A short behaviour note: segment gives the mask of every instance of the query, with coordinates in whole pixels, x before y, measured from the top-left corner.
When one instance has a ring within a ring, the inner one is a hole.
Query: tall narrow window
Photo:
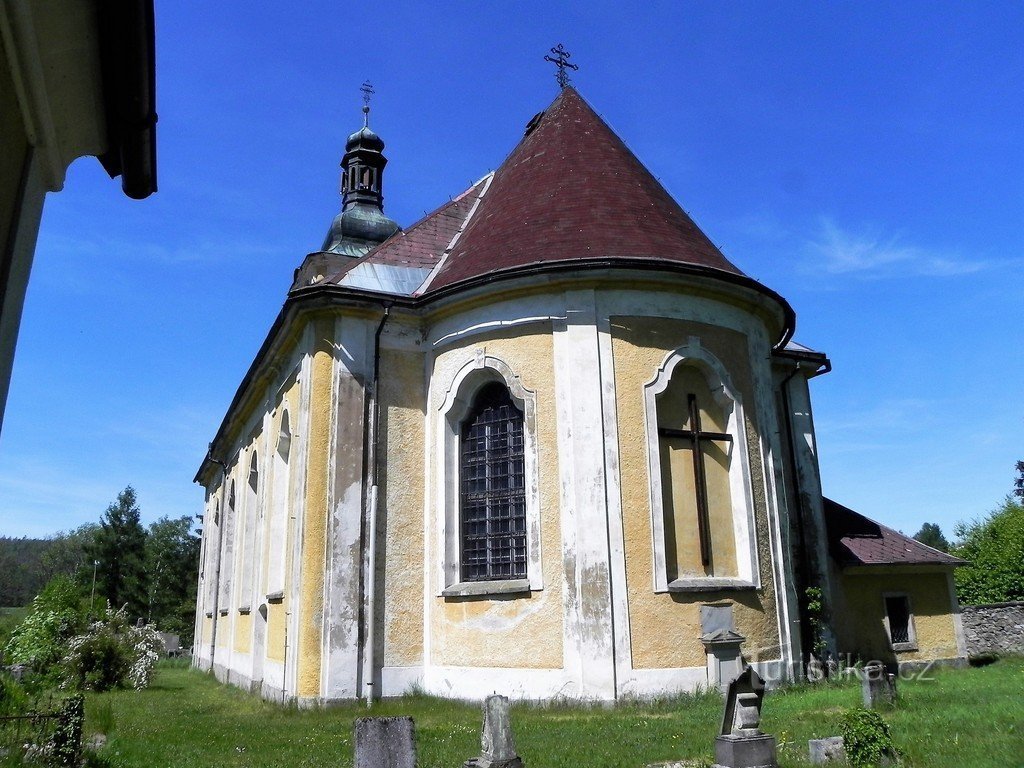
[[[245,491],[244,520],[242,547],[242,558],[239,591],[239,609],[243,612],[250,612],[253,592],[253,577],[255,562],[255,544],[257,528],[256,522],[259,516],[258,503],[259,472],[258,467],[258,454],[254,449],[250,459],[247,483]]]
[[[527,578],[527,550],[524,449],[524,418],[504,385],[492,381],[480,389],[466,418],[462,423],[460,437],[460,475],[461,577],[463,581],[482,581]]]
[[[235,485],[233,479],[229,484],[227,498],[221,522],[222,528],[221,535],[223,539],[222,553],[222,561],[220,567],[219,592],[218,600],[220,613],[224,614],[228,611],[233,579],[234,559],[235,515]]]
[[[732,437],[726,431],[726,419],[705,378],[698,369],[686,365],[677,367],[667,388],[657,399],[659,447],[661,458],[663,506],[666,541],[666,561],[669,581],[688,576],[736,576],[733,514],[729,482]]]
[[[287,535],[288,501],[290,478],[290,460],[291,436],[289,415],[286,409],[282,414],[276,449],[273,455],[272,500],[269,523],[267,596],[271,600],[282,598],[285,585],[286,541]]]
[[[756,565],[756,539],[753,514],[754,508],[742,398],[721,362],[694,336],[684,345],[668,354],[644,389],[649,468],[653,561],[653,585],[655,592],[696,592],[725,589],[755,589],[760,585]]]

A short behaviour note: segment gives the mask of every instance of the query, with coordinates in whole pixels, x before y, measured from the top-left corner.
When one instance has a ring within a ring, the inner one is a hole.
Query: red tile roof
[[[337,282],[357,265],[366,262],[394,266],[421,267],[432,268],[438,263],[445,250],[465,223],[485,182],[485,178],[406,229],[397,233],[359,259],[344,263],[339,271],[327,277],[325,283]]]
[[[428,292],[490,273],[546,262],[623,257],[679,262],[740,275],[744,274],[729,262],[644,166],[573,88],[566,88],[532,124],[532,128],[496,172],[480,204],[448,258],[425,287]]]
[[[875,565],[964,565],[966,561],[922,544],[914,539],[876,522],[825,497],[823,501],[830,548],[833,556],[842,566]]]

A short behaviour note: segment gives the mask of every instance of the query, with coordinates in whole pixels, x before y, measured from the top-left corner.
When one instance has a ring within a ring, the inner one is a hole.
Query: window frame
[[[652,543],[652,587],[654,592],[702,592],[720,590],[751,590],[760,588],[760,573],[756,543],[756,530],[748,448],[742,399],[721,362],[702,346],[698,337],[690,336],[686,345],[669,352],[643,390],[645,410],[649,480],[648,485]],[[730,435],[734,454],[730,459],[729,478],[737,572],[736,576],[689,575],[669,581],[668,575],[663,483],[657,402],[659,396],[669,388],[675,370],[681,365],[694,367],[705,377],[713,396],[726,418],[726,434]]]
[[[917,640],[913,607],[909,593],[898,591],[882,592],[883,622],[890,648],[896,652],[916,651],[920,649]],[[894,598],[900,598],[905,601],[907,617],[907,634],[908,640],[904,642],[893,642],[892,628],[890,619],[888,601]]]
[[[437,574],[437,594],[446,598],[495,594],[512,595],[542,590],[539,475],[538,444],[536,422],[536,393],[526,388],[508,364],[495,356],[477,355],[457,370],[446,389],[438,409],[436,422],[438,467],[437,503],[439,564]],[[526,577],[465,582],[462,577],[461,484],[461,427],[471,411],[478,392],[486,385],[496,382],[504,386],[513,402],[523,415],[524,496],[526,515]]]
[[[477,388],[472,399],[472,404],[460,426],[459,496],[460,548],[460,578],[461,582],[502,581],[527,578],[527,547],[525,497],[525,418],[505,384],[491,381]],[[492,560],[490,555],[494,548],[507,543],[508,562]],[[470,549],[478,549],[482,542],[484,556],[483,561],[468,562]],[[471,515],[484,533],[466,531],[467,520]],[[471,481],[465,476],[474,465],[478,470]],[[484,485],[471,490],[467,485],[479,481]],[[508,576],[495,572],[507,564]],[[504,520],[508,520],[508,531],[499,530]],[[511,412],[502,417],[501,410],[507,406]],[[475,569],[482,569],[482,574],[469,573]],[[521,519],[521,532],[517,524]]]

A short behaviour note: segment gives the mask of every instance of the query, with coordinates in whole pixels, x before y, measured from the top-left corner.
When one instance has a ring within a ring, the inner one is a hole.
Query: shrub
[[[33,601],[28,615],[14,631],[6,649],[7,663],[24,664],[45,676],[65,651],[67,640],[82,628],[84,621],[84,613],[81,606],[81,599],[77,585],[67,577],[59,576],[51,581]]]
[[[28,696],[22,687],[12,678],[5,674],[0,674],[0,717],[21,714],[27,706]]]
[[[138,689],[146,688],[151,681],[162,644],[153,626],[132,626],[128,620],[125,608],[115,611],[108,606],[102,618],[90,624],[84,634],[76,636],[69,641],[67,653],[60,662],[61,687],[101,691],[128,686]]]
[[[895,760],[898,755],[888,726],[878,712],[858,707],[845,711],[839,722],[840,733],[844,740],[844,749],[851,768],[865,768],[878,765],[885,758]]]

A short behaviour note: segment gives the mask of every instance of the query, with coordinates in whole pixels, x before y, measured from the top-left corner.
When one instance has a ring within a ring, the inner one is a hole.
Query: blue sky
[[[576,86],[737,266],[787,297],[797,311],[797,340],[830,354],[835,371],[812,382],[825,494],[911,534],[931,520],[949,534],[955,522],[988,513],[1011,488],[1014,461],[1024,458],[1024,357],[1021,353],[1024,249],[1024,5],[1007,3],[722,3],[568,4],[548,2],[187,5],[157,2],[159,193],[144,202],[127,200],[90,157],[71,166],[65,189],[46,203],[0,443],[0,535],[40,536],[95,521],[126,484],[136,487],[145,520],[200,512],[202,493],[191,479],[243,374],[283,301],[294,268],[319,245],[338,206],[338,167],[345,136],[360,125],[359,85],[369,77],[377,90],[371,123],[387,142],[386,209],[401,224],[411,223],[499,164],[520,138],[525,123],[557,94],[546,51],[560,41],[574,54]]]

